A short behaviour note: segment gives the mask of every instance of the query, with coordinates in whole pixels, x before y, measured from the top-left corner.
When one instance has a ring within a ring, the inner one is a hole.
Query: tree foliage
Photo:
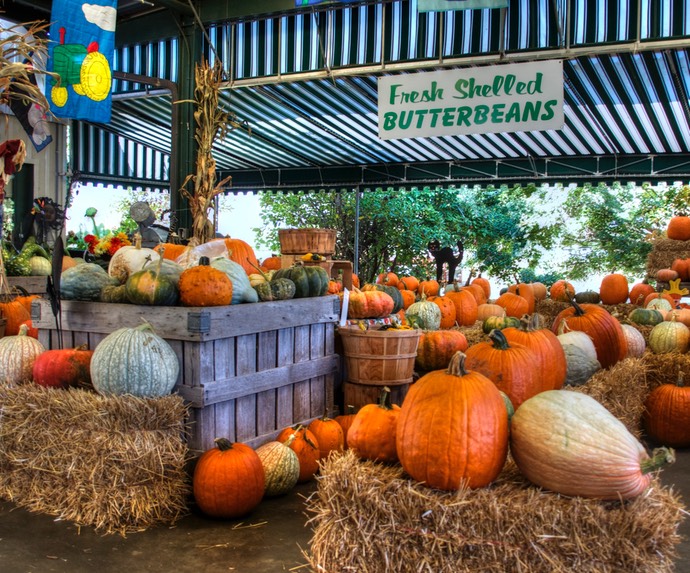
[[[533,188],[488,188],[470,187],[432,189],[427,187],[404,189],[375,189],[361,193],[358,212],[355,191],[283,194],[263,194],[261,198],[263,227],[257,231],[257,242],[278,252],[277,228],[300,228],[304,227],[333,228],[337,230],[336,258],[344,260],[355,260],[355,219],[359,219],[358,256],[360,280],[372,281],[379,272],[388,271],[421,277],[435,276],[435,265],[427,249],[428,242],[436,238],[443,246],[454,246],[458,239],[464,243],[465,257],[460,268],[464,278],[483,272],[490,276],[511,280],[518,276],[520,269],[537,264],[542,256],[541,246],[552,242],[556,227],[543,224],[543,217],[535,217],[537,202],[529,198],[544,192]]]

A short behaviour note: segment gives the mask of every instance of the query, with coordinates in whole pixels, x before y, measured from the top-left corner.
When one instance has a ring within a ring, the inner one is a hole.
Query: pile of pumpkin
[[[139,240],[133,245],[120,248],[110,259],[107,271],[100,264],[75,261],[63,269],[60,282],[61,298],[73,300],[172,306],[219,306],[327,295],[330,279],[325,270],[319,266],[296,264],[289,268],[265,272],[258,262],[252,248],[240,239],[216,239],[195,248],[172,244],[162,244],[153,249],[142,248]]]

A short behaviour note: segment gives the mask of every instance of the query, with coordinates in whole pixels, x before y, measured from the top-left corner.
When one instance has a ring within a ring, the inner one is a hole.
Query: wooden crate
[[[28,294],[32,294],[45,295],[47,292],[47,281],[48,277],[44,276],[11,276],[7,278],[9,287],[20,287],[27,291]]]
[[[175,389],[190,405],[190,434],[187,442],[192,451],[202,451],[212,447],[214,438],[222,437],[256,446],[274,438],[281,429],[289,425],[308,421],[333,408],[333,388],[339,360],[335,352],[335,326],[339,316],[339,298],[330,296],[205,308],[167,307],[151,307],[137,305],[62,301],[63,348],[87,344],[93,350],[103,338],[118,328],[137,326],[144,320],[152,324],[154,330],[170,344],[180,360],[180,375]],[[32,307],[32,322],[39,330],[39,340],[48,348],[58,348],[56,323],[48,300],[36,300]]]

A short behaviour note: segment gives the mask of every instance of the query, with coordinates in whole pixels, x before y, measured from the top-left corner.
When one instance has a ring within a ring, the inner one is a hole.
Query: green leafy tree
[[[313,227],[337,229],[336,259],[355,260],[354,244],[355,220],[359,216],[359,275],[361,281],[373,281],[378,273],[389,271],[421,277],[435,276],[435,264],[427,249],[428,242],[436,238],[442,245],[453,245],[460,239],[465,246],[465,257],[461,267],[467,277],[481,272],[507,280],[516,278],[521,269],[538,263],[543,253],[541,247],[552,242],[558,227],[543,225],[543,218],[535,215],[538,195],[545,192],[534,187],[524,188],[429,188],[367,190],[361,194],[358,215],[356,209],[356,194],[352,192],[333,192],[282,194],[263,194],[261,198],[263,226],[256,230],[257,243],[278,252],[277,228]]]
[[[595,187],[588,185],[572,189],[563,205],[567,218],[562,244],[567,254],[562,266],[563,272],[571,279],[583,279],[594,274],[618,272],[634,277],[643,275],[647,257],[653,247],[652,240],[662,235],[668,219],[684,202],[685,192],[682,187],[625,186],[618,184],[607,186],[602,184]]]

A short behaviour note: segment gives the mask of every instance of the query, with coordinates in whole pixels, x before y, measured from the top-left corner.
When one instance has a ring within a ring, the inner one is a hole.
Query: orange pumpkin
[[[402,290],[407,289],[405,290],[416,291],[419,286],[419,281],[416,277],[410,276],[400,277],[398,284],[398,288]]]
[[[401,289],[400,292],[403,302],[403,310],[407,309],[408,307],[416,301],[416,295],[414,291],[406,289]]]
[[[535,298],[536,301],[541,301],[546,299],[548,295],[548,290],[544,284],[540,282],[531,283]]]
[[[654,301],[658,299],[662,299],[666,301],[670,304],[671,309],[675,308],[676,302],[673,297],[668,294],[662,293],[652,292],[645,297],[643,305],[646,308]]]
[[[472,326],[477,320],[478,310],[478,306],[475,298],[471,291],[465,290],[456,291],[452,290],[447,292],[444,296],[450,299],[454,303],[456,315],[455,320],[459,326]]]
[[[418,287],[417,292],[419,296],[425,295],[428,297],[433,296],[437,296],[440,290],[440,286],[438,282],[434,279],[428,279],[420,282]]]
[[[523,298],[527,301],[528,305],[527,310],[527,314],[533,314],[535,309],[536,300],[533,287],[531,283],[520,283],[515,286],[515,293]]]
[[[690,259],[684,258],[686,259],[677,258],[672,262],[671,269],[677,272],[678,276],[682,281],[686,281],[690,280],[690,269],[689,267]]]
[[[218,518],[235,518],[248,514],[259,504],[264,495],[265,475],[262,463],[256,451],[246,444],[232,443],[224,438],[217,438],[215,442],[217,446],[203,453],[197,462],[193,476],[193,492],[196,503],[204,514]]]
[[[520,327],[509,327],[502,330],[508,342],[520,344],[532,350],[539,372],[543,390],[561,389],[565,383],[567,374],[567,364],[564,349],[556,334],[540,326],[540,318],[538,314],[522,316]]]
[[[353,287],[358,288],[360,287],[360,282],[359,278],[357,274],[353,273],[352,276],[352,283]]]
[[[644,305],[644,301],[647,296],[656,292],[653,286],[647,283],[641,282],[643,283],[637,283],[632,286],[629,293],[629,297],[630,303],[640,306]]]
[[[416,368],[424,372],[447,368],[453,356],[459,351],[466,351],[468,347],[468,341],[464,334],[459,330],[451,330],[423,331],[418,344],[415,362]]]
[[[353,422],[356,414],[355,407],[352,405],[348,405],[346,408],[346,413],[339,415],[335,417],[335,421],[339,423],[343,431],[344,442],[343,447],[344,450],[348,449],[347,433]]]
[[[385,272],[379,274],[376,281],[377,284],[381,284],[392,287],[398,287],[398,277],[395,273],[391,272]]]
[[[528,313],[529,303],[525,298],[517,294],[509,292],[506,292],[496,299],[495,304],[503,307],[507,316],[512,317],[519,318]]]
[[[286,427],[276,436],[276,441],[282,442],[286,442],[294,435],[295,437],[289,446],[297,455],[300,463],[300,472],[298,482],[303,483],[310,481],[318,471],[320,455],[320,451],[318,441],[314,434],[301,424],[291,427]]]
[[[342,451],[344,448],[344,434],[341,426],[335,419],[331,418],[325,414],[320,418],[314,419],[306,428],[313,433],[319,445],[319,454],[321,459],[327,458],[331,451]]]
[[[364,291],[354,288],[349,295],[348,318],[354,319],[371,318],[379,318],[388,316],[393,312],[394,306],[394,300],[388,293],[377,290],[370,290]]]
[[[396,441],[399,460],[404,470],[414,479],[429,487],[444,490],[456,490],[464,486],[471,488],[484,487],[496,479],[505,464],[508,448],[508,419],[506,406],[500,392],[490,380],[480,373],[468,370],[465,366],[465,355],[460,351],[453,356],[447,370],[437,370],[427,373],[411,386],[403,402],[398,421]]]
[[[185,306],[197,307],[230,305],[232,299],[233,283],[225,273],[210,266],[208,257],[201,257],[199,265],[185,269],[181,274],[178,283],[180,302]]]
[[[629,293],[629,286],[627,278],[622,273],[611,273],[604,276],[601,282],[600,289],[601,304],[614,305],[625,303],[628,299]]]
[[[242,266],[247,274],[248,275],[256,272],[256,267],[260,266],[253,249],[248,243],[240,239],[226,237],[224,240],[226,246],[228,250],[229,258]]]
[[[667,237],[670,239],[685,241],[690,240],[690,217],[683,215],[672,216],[667,227]]]
[[[84,345],[79,347],[70,349],[57,349],[47,350],[38,356],[33,366],[33,381],[39,385],[56,388],[66,388],[70,386],[92,388],[90,370],[91,358],[94,352]]]
[[[662,384],[651,391],[646,400],[643,415],[643,425],[647,434],[654,440],[662,445],[679,448],[685,448],[690,447],[690,388],[684,385],[683,375],[680,371],[676,384]]]
[[[466,290],[470,291],[473,295],[478,305],[483,304],[487,302],[487,298],[483,289],[480,285],[476,284],[471,284],[466,286],[461,287],[461,290]]]
[[[269,257],[268,257],[262,261],[261,266],[268,270],[280,270],[282,267],[282,258],[278,255],[273,254]]]
[[[431,302],[432,302],[438,306],[441,312],[441,316],[440,329],[448,329],[453,327],[456,323],[456,308],[451,298],[444,296],[433,296],[426,299]]]
[[[585,332],[591,338],[597,352],[597,359],[603,368],[608,368],[626,357],[627,351],[627,340],[621,326],[620,322],[607,311],[604,306],[592,304],[579,304],[573,300],[570,307],[560,312],[553,321],[552,331],[558,335],[561,323],[565,322],[568,329]]]
[[[20,325],[31,319],[30,313],[22,302],[16,299],[0,302],[0,315],[6,319],[5,336],[16,336],[19,332]]]
[[[565,280],[561,279],[552,284],[549,290],[549,295],[552,300],[563,302],[569,302],[575,295],[575,289],[573,285]]]
[[[478,306],[478,312],[477,319],[483,322],[487,317],[493,316],[502,317],[506,315],[505,309],[501,306],[493,303],[486,303]]]
[[[62,261],[62,265],[61,270],[64,271],[69,268],[76,266],[78,264],[74,258],[70,256],[66,255],[64,255]]]
[[[478,342],[467,348],[465,365],[468,369],[482,374],[494,382],[499,390],[503,391],[508,397],[516,410],[524,401],[545,389],[541,377],[541,372],[537,367],[533,351],[524,345],[508,341],[501,330],[495,329],[490,332],[489,336],[490,342]]]
[[[677,271],[669,268],[667,269],[659,269],[656,273],[656,277],[658,281],[665,282],[669,282],[672,280],[676,280],[679,276]]]
[[[161,250],[164,251],[162,255],[164,259],[175,261],[179,256],[183,254],[188,247],[187,245],[172,243],[162,243],[155,246],[153,250],[160,254]]]
[[[487,301],[490,297],[491,293],[491,288],[490,284],[488,280],[480,276],[478,276],[471,281],[471,284],[478,284],[483,290]]]
[[[349,447],[356,453],[359,458],[388,463],[394,463],[398,461],[396,446],[396,436],[397,426],[400,410],[399,406],[390,402],[390,388],[383,386],[378,404],[369,404],[362,407],[356,415],[349,430],[347,439]]]

